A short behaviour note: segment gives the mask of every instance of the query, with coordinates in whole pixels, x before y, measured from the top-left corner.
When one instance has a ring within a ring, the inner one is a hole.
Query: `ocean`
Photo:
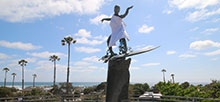
[[[72,83],[72,87],[73,86],[88,87],[93,86],[100,84],[100,82],[70,82]],[[53,84],[53,82],[35,82],[35,86],[52,86]],[[22,87],[22,82],[15,82],[14,85],[15,88],[21,89]],[[26,87],[33,86],[33,82],[25,82],[24,85],[25,83],[24,87]],[[8,87],[12,87],[12,82],[7,82],[6,85]],[[0,82],[0,86],[4,86],[4,82]],[[64,83],[62,82],[56,82],[56,85],[59,85],[59,83]]]
[[[101,83],[102,82],[71,82],[72,84],[72,86],[76,86],[85,87],[95,86]],[[53,84],[53,82],[35,82],[35,86],[52,86]],[[190,84],[197,85],[201,84],[204,85],[211,83],[209,82],[190,82]],[[22,83],[20,82],[15,82],[14,85],[15,88],[20,89],[22,88]],[[23,87],[26,87],[33,86],[33,82],[25,82],[25,86]],[[149,86],[151,87],[155,84],[157,83],[155,82],[148,82]],[[8,87],[12,87],[12,82],[7,82],[6,85]],[[4,86],[4,82],[0,82],[0,86]],[[59,85],[59,83],[64,83],[62,82],[56,82],[56,85]],[[132,82],[129,84],[134,84],[138,82]]]

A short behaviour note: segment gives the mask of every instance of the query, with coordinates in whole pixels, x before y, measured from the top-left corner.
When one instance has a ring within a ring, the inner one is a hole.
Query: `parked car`
[[[145,92],[143,95],[139,96],[139,99],[161,99],[159,98],[163,95],[161,93],[157,93],[149,92]]]

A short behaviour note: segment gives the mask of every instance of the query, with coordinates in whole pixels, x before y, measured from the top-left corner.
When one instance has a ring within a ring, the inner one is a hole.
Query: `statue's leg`
[[[107,40],[107,46],[109,46],[110,40],[111,39],[111,35],[110,35]]]
[[[112,57],[114,54],[114,53],[112,49],[112,47],[108,47],[110,48],[108,49]],[[107,40],[107,46],[109,46],[110,40],[111,39],[111,35],[110,35]]]
[[[123,38],[119,40],[121,41],[120,42],[124,45],[121,46],[123,46],[122,53],[127,53],[127,47],[126,40],[127,39]]]

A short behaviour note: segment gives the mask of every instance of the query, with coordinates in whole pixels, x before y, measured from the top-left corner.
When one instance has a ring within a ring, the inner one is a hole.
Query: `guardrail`
[[[220,102],[220,99],[203,98],[195,97],[191,97],[175,96],[162,96],[159,98],[155,98],[152,96],[150,96],[145,98],[133,97],[129,98],[129,100],[124,100],[121,102],[208,102],[206,101],[211,102]]]
[[[72,95],[54,96],[56,95],[50,96],[30,96],[18,97],[14,97],[0,98],[0,102],[105,102],[105,95],[100,95],[96,94],[98,95],[82,95],[84,96],[76,95]],[[135,97],[131,97],[127,100],[123,100],[122,102],[208,102],[220,102],[220,99],[202,98],[196,97],[192,97],[174,96],[161,96],[161,98],[155,98],[152,96],[144,98]]]
[[[98,94],[96,95],[82,95],[84,96],[76,95],[65,95],[59,96],[55,95],[49,96],[32,96],[16,97],[12,97],[0,98],[0,102],[103,102],[105,101],[105,97],[103,97],[103,95]]]
[[[25,96],[23,97],[14,97],[0,98],[0,102],[60,102],[61,97],[57,96]]]

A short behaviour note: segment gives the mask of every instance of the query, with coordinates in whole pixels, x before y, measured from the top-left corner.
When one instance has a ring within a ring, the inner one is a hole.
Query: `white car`
[[[150,99],[155,98],[153,99],[158,99],[163,95],[160,93],[156,93],[150,92],[146,92],[142,95],[138,97],[141,99]]]

